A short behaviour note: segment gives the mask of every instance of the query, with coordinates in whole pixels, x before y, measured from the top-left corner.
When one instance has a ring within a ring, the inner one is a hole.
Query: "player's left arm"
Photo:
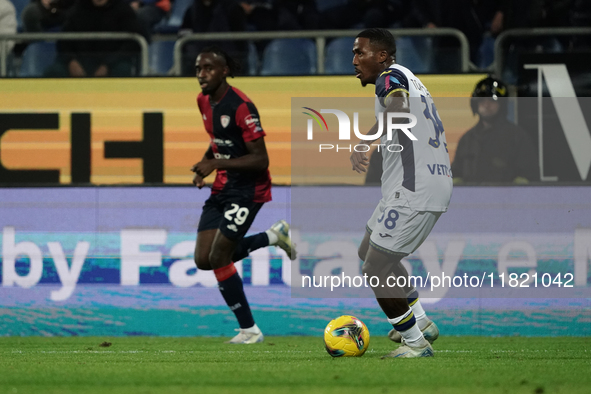
[[[382,114],[382,123],[384,126],[382,130],[382,134],[386,131],[387,115],[389,113],[410,113],[410,107],[408,91],[402,89],[398,89],[391,92],[383,99],[386,109]],[[354,151],[351,155],[350,159],[353,170],[359,173],[363,173],[367,171],[366,167],[369,165],[369,159],[365,152],[360,152]],[[379,129],[379,122],[377,121],[365,135],[375,135]],[[358,144],[371,144],[382,136],[380,135],[373,140],[361,140]],[[408,120],[405,118],[393,118],[393,123],[402,123]]]

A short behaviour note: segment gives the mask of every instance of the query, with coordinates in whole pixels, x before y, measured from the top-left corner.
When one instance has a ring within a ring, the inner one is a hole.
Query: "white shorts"
[[[422,244],[429,234],[443,212],[413,211],[409,206],[387,206],[381,200],[365,227],[370,234],[370,245],[379,250],[388,254],[403,255],[408,255],[412,253]]]

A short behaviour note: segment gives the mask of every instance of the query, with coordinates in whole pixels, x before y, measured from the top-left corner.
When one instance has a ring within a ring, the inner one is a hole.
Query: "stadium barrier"
[[[519,38],[520,39],[527,37],[544,37],[567,36],[591,36],[591,28],[585,28],[578,27],[574,28],[549,28],[519,29],[512,29],[502,32],[496,39],[494,45],[494,61],[493,68],[497,76],[502,76],[504,70],[506,59],[505,49],[508,45],[511,39]]]
[[[307,38],[315,40],[316,48],[316,70],[317,74],[325,74],[325,50],[327,38],[354,37],[362,30],[322,30],[300,31],[254,32],[234,33],[236,32],[220,33],[201,33],[191,34],[183,37],[176,42],[174,50],[174,75],[181,75],[182,55],[183,48],[187,43],[197,41],[253,40],[263,40],[286,39]],[[466,72],[470,71],[469,51],[469,46],[467,38],[461,31],[451,28],[438,28],[436,29],[391,29],[392,34],[397,38],[408,37],[440,37],[449,36],[457,38],[460,44],[461,71]]]
[[[77,33],[62,32],[58,33],[29,33],[7,34],[0,34],[0,77],[7,77],[7,62],[8,56],[6,43],[9,41],[29,42],[55,40],[134,40],[140,45],[140,75],[144,76],[148,75],[148,44],[145,38],[139,34],[135,33],[117,32],[97,32]]]
[[[281,31],[277,32],[209,33],[190,34],[176,41],[174,51],[174,64],[171,75],[181,75],[182,49],[187,43],[196,41],[255,40],[263,40],[309,38],[315,40],[316,50],[316,74],[325,74],[325,56],[326,40],[331,38],[348,37],[355,37],[361,30],[324,30],[320,31]],[[0,77],[6,77],[8,56],[5,44],[9,41],[37,41],[67,39],[81,40],[94,39],[132,39],[137,40],[141,48],[141,76],[149,75],[149,53],[147,41],[140,35],[133,33],[100,33],[34,33],[0,34]],[[461,72],[468,72],[470,69],[468,40],[462,32],[456,29],[446,28],[436,29],[391,29],[392,33],[398,38],[409,37],[456,37],[460,45],[460,56]]]

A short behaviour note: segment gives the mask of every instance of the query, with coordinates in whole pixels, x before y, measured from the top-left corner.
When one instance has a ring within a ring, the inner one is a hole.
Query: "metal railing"
[[[362,30],[313,30],[311,31],[285,31],[263,32],[244,32],[238,33],[234,32],[220,33],[198,33],[185,36],[176,41],[174,49],[174,56],[173,75],[181,76],[182,72],[182,49],[186,43],[195,41],[254,40],[265,40],[299,38],[307,38],[314,39],[316,44],[317,62],[317,74],[325,74],[325,69],[324,65],[326,38],[350,37],[354,37]],[[452,36],[457,38],[460,44],[461,72],[469,72],[469,45],[466,37],[460,30],[449,28],[439,28],[435,29],[389,29],[396,38],[400,37],[419,36],[423,37],[444,36]]]
[[[591,35],[591,28],[583,28],[576,27],[572,28],[544,28],[522,29],[511,29],[503,32],[496,38],[494,48],[494,63],[495,74],[500,77],[503,71],[505,60],[505,52],[504,48],[508,40],[516,37],[521,38],[525,37],[560,36]]]
[[[140,45],[140,75],[144,76],[148,74],[148,44],[145,38],[139,34],[135,33],[119,32],[83,32],[79,33],[69,32],[63,32],[59,33],[29,33],[7,34],[0,34],[0,77],[5,77],[7,74],[7,60],[8,56],[7,45],[7,41],[13,41],[20,42],[24,41],[28,42],[41,41],[66,40],[134,40]]]

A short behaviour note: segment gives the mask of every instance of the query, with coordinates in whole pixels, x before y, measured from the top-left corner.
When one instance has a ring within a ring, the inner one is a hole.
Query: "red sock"
[[[237,272],[233,262],[232,261],[229,265],[216,269],[214,269],[214,273],[218,282],[221,282],[229,278]]]

